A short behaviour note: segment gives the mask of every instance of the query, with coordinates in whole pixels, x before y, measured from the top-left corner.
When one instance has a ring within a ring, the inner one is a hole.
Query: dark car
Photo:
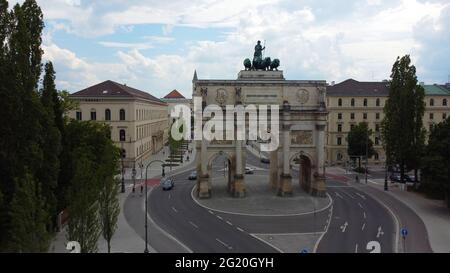
[[[269,164],[270,162],[270,160],[268,158],[262,157],[260,161],[263,163]]]
[[[192,171],[188,178],[190,180],[196,180],[197,178],[197,171]]]
[[[392,182],[401,182],[401,177],[399,173],[392,173],[389,178],[391,181]]]
[[[172,179],[170,178],[165,178],[167,179],[163,179],[161,182],[162,189],[165,191],[167,190],[171,190],[174,186],[174,183]]]

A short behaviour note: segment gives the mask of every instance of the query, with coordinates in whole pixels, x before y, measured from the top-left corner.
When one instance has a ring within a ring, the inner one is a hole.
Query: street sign
[[[402,236],[405,237],[408,235],[408,230],[406,228],[402,228],[401,231]]]

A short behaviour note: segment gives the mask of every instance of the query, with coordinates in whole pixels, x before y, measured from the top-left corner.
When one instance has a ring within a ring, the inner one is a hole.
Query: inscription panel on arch
[[[309,130],[293,130],[295,131],[291,131],[291,145],[312,145],[313,143],[313,131]]]

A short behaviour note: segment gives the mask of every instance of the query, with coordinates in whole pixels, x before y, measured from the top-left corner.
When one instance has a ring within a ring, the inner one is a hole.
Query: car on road
[[[389,178],[391,181],[392,182],[400,182],[401,180],[400,174],[398,173],[392,173],[389,177]]]
[[[250,167],[245,167],[245,174],[253,174],[254,173],[254,169]]]
[[[161,186],[164,191],[173,189],[174,185],[173,179],[169,178],[166,178],[161,181]]]
[[[197,171],[192,171],[188,178],[190,180],[196,180],[197,178]]]
[[[271,161],[267,158],[263,157],[259,160],[263,163],[269,164],[270,162]]]

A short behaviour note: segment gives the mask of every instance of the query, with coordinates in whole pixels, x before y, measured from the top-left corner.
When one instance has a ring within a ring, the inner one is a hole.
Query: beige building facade
[[[367,161],[371,164],[384,164],[386,158],[381,137],[381,123],[384,117],[383,109],[389,94],[389,87],[387,81],[381,82],[361,82],[351,79],[349,79],[335,85],[327,86],[326,102],[329,113],[327,123],[327,138],[326,153],[327,157],[326,161],[327,165],[346,165],[350,158],[347,152],[347,135],[353,126],[361,122],[366,122],[373,133],[371,139],[374,144],[375,155]],[[426,108],[423,120],[423,125],[428,132],[432,125],[441,122],[450,115],[450,84],[444,85],[428,85],[422,84],[425,90],[425,100]]]
[[[167,104],[146,92],[142,91],[111,81],[106,81],[101,83],[87,88],[70,95],[71,99],[76,100],[79,104],[79,108],[69,113],[70,118],[81,120],[95,120],[99,122],[105,122],[111,126],[111,137],[115,144],[121,149],[124,156],[124,163],[125,167],[130,167],[148,159],[163,148],[168,139],[168,131]]]

